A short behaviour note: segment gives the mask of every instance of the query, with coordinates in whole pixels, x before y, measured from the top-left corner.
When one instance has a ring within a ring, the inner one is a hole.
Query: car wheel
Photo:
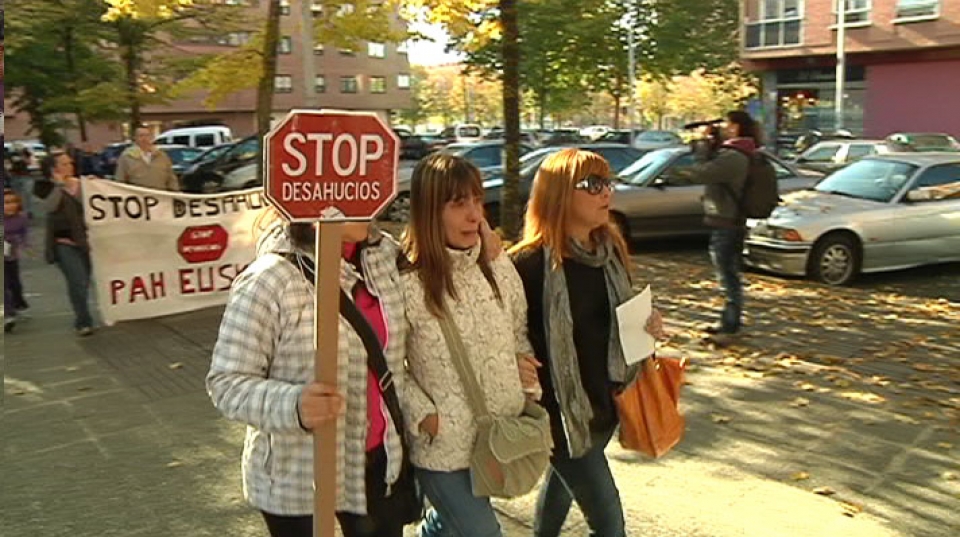
[[[501,222],[500,217],[500,207],[499,203],[490,203],[485,205],[485,215],[488,223],[491,229],[496,229],[500,226]]]
[[[394,222],[406,222],[409,220],[410,208],[410,201],[409,192],[401,192],[388,207],[385,214],[387,220]]]
[[[859,274],[861,261],[861,250],[856,238],[846,234],[832,234],[822,238],[816,244],[811,254],[809,272],[814,279],[829,285],[844,285],[852,281]]]
[[[620,213],[611,212],[611,220],[616,226],[624,239],[629,242],[630,240],[630,231],[625,216]]]

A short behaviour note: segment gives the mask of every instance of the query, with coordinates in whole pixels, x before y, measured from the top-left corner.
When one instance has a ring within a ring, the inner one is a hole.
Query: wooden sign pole
[[[317,381],[337,388],[339,335],[340,262],[342,255],[341,235],[343,230],[340,223],[321,223],[316,232],[315,331],[315,373]],[[337,420],[331,420],[314,429],[314,537],[335,537],[335,516],[337,489]]]

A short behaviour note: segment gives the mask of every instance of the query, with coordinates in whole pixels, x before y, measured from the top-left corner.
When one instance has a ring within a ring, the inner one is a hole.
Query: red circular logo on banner
[[[223,227],[217,224],[210,225],[189,227],[184,230],[178,239],[177,246],[180,256],[187,262],[192,264],[216,261],[221,258],[228,246],[229,234]]]
[[[264,194],[289,220],[297,222],[334,221],[359,221],[372,219],[392,201],[396,192],[396,176],[399,160],[399,142],[395,134],[376,114],[355,112],[293,110],[264,137]]]

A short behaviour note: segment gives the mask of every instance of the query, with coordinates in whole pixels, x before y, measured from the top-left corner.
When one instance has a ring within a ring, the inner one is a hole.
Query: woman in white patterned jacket
[[[395,487],[401,474],[402,456],[400,433],[386,407],[375,375],[368,369],[367,354],[361,339],[342,315],[340,321],[338,392],[313,381],[314,288],[301,271],[313,255],[315,229],[309,224],[286,224],[273,212],[259,227],[263,232],[258,242],[258,258],[233,283],[207,379],[207,389],[216,407],[228,418],[248,424],[242,462],[243,490],[246,500],[262,513],[272,537],[312,537],[313,455],[311,429],[326,420],[338,419],[337,519],[345,537],[401,537],[405,518],[409,521],[411,494],[404,494],[405,487]],[[395,240],[364,223],[344,224],[344,250],[339,283],[366,319],[381,344],[390,371],[403,372],[406,328],[397,261],[400,250]],[[393,377],[398,395],[403,391],[403,374]]]
[[[439,320],[441,315],[450,315],[459,331],[488,408],[493,415],[518,416],[524,408],[524,387],[535,392],[539,386],[527,334],[526,302],[521,280],[511,261],[503,254],[491,261],[484,251],[483,189],[479,170],[463,158],[436,153],[421,160],[413,173],[411,187],[411,220],[403,243],[411,268],[402,271],[402,286],[409,327],[407,353],[408,376],[403,399],[405,422],[414,439],[411,445],[411,457],[419,484],[434,508],[420,529],[421,536],[498,537],[503,533],[488,498],[472,494],[469,462],[477,432],[473,414],[443,336]]]

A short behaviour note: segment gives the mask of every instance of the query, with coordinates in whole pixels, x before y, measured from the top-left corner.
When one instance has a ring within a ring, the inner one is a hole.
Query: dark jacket
[[[699,147],[696,153],[699,162],[686,170],[685,175],[691,182],[706,185],[704,195],[702,199],[705,216],[704,221],[709,227],[744,227],[746,220],[740,209],[740,200],[749,169],[751,156],[757,149],[752,139],[739,138],[726,141],[716,152]]]
[[[61,229],[67,229],[70,238],[82,251],[89,251],[89,245],[87,235],[87,230],[84,218],[82,201],[70,195],[58,184],[49,180],[44,180],[35,182],[34,189],[34,195],[39,201],[40,207],[48,214],[45,241],[45,258],[48,263],[55,263],[55,248],[57,231]]]

